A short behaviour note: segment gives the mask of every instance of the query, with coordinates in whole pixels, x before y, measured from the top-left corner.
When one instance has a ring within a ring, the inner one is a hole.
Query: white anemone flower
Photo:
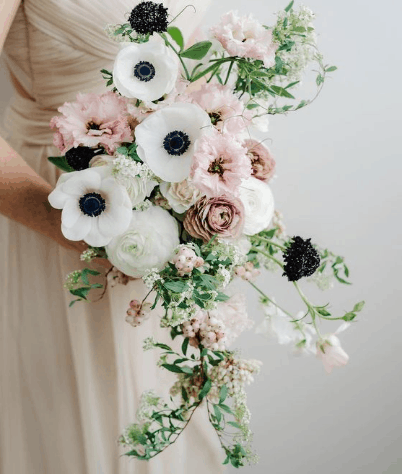
[[[138,146],[137,152],[140,158],[148,165],[155,175],[167,182],[181,182],[189,176],[196,140],[211,129],[211,122],[208,114],[199,105],[187,103],[176,103],[153,113],[135,128],[136,142]]]
[[[111,263],[123,273],[136,278],[144,276],[151,268],[161,270],[168,261],[173,257],[174,251],[180,243],[179,238],[179,231],[176,219],[167,211],[158,206],[152,206],[144,211],[132,211],[130,224],[128,229],[123,233],[112,239],[110,243],[106,246],[106,252]]]
[[[108,167],[103,166],[64,174],[60,176],[55,189],[49,195],[48,199],[53,208],[62,209],[62,224],[61,229],[64,236],[68,239],[74,241],[84,240],[88,244],[95,247],[100,247],[106,245],[116,236],[124,232],[129,226],[132,213],[132,206],[130,198],[125,187],[117,183],[110,173]]]
[[[252,177],[242,181],[239,189],[240,199],[244,205],[245,213],[245,217],[244,234],[249,235],[255,235],[268,227],[274,215],[274,199],[270,187],[264,182],[258,179]]]
[[[113,72],[113,77],[114,83],[118,91],[125,97],[138,99],[144,101],[154,101],[171,92],[175,86],[178,75],[178,66],[177,59],[173,52],[161,42],[152,40],[145,43],[131,43],[120,50],[116,57]]]

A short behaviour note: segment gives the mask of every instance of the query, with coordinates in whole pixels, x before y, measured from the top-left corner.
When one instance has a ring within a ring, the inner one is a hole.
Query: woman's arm
[[[23,159],[8,144],[5,140],[0,137],[0,213],[56,241],[66,248],[82,251],[87,247],[83,242],[74,242],[66,239],[61,232],[60,211],[51,207],[48,201],[48,196],[52,189],[50,185],[32,170]]]
[[[66,239],[61,232],[61,218],[60,211],[51,207],[48,201],[48,196],[53,189],[51,185],[41,178],[5,140],[0,137],[0,213],[54,240],[67,249],[71,249],[81,252],[87,248],[86,244],[82,241],[76,242]],[[0,0],[0,54],[21,0]],[[100,262],[109,267],[111,265],[105,260],[100,258]]]

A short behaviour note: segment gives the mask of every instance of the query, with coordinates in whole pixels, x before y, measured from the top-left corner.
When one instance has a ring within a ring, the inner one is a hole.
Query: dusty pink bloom
[[[222,45],[225,50],[232,56],[257,59],[263,61],[265,67],[269,68],[275,65],[275,53],[278,45],[273,42],[271,32],[263,27],[263,25],[256,20],[251,15],[240,17],[237,12],[230,11],[222,16],[219,24],[211,28],[211,33]]]
[[[276,163],[269,149],[264,145],[256,140],[252,139],[246,139],[243,144],[247,149],[247,154],[251,161],[252,169],[252,177],[268,182],[274,176],[276,167]]]
[[[210,197],[223,195],[227,193],[237,195],[239,187],[243,178],[246,179],[250,177],[252,172],[250,160],[246,153],[247,151],[232,135],[224,134],[214,131],[215,132],[202,137],[197,141],[196,148],[196,152],[193,157],[192,167],[190,173],[192,180],[192,184],[198,188],[201,192]]]
[[[244,224],[244,207],[240,200],[231,196],[220,196],[209,199],[205,197],[201,198],[197,203],[188,210],[183,224],[187,232],[192,236],[207,242],[216,234],[221,238],[235,238],[241,234]]]
[[[338,338],[335,334],[331,334],[324,339],[317,340],[317,350],[316,354],[318,358],[322,360],[324,367],[327,373],[331,373],[332,369],[335,367],[341,367],[346,365],[349,359],[348,354],[341,348],[340,342]]]
[[[55,145],[59,147],[60,151],[64,153],[71,148],[81,145],[91,147],[95,147],[100,145],[104,146],[109,154],[112,154],[119,145],[123,142],[132,142],[133,138],[127,113],[127,99],[119,96],[111,91],[109,91],[104,94],[100,95],[93,93],[84,94],[78,93],[76,102],[66,103],[57,110],[64,115],[53,117],[50,123],[51,128],[58,129],[54,141]]]
[[[238,134],[247,127],[251,125],[251,121],[252,115],[251,111],[245,108],[245,104],[241,101],[233,94],[232,89],[228,86],[218,84],[206,83],[198,90],[191,93],[188,97],[194,102],[201,106],[210,116],[212,124],[219,130],[234,134]]]

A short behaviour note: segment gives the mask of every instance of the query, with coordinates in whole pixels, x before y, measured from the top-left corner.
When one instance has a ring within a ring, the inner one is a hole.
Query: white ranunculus
[[[54,208],[62,209],[62,224],[61,229],[63,234],[67,239],[75,241],[83,240],[88,244],[95,247],[100,247],[108,244],[115,236],[120,234],[128,228],[131,219],[132,205],[128,194],[125,188],[116,182],[110,173],[110,169],[106,166],[102,166],[64,174],[60,176],[55,189],[51,192],[48,198],[50,203]]]
[[[160,190],[163,196],[167,199],[169,204],[174,211],[181,214],[188,210],[202,195],[202,193],[190,183],[189,183],[187,179],[183,181],[178,183],[168,183],[164,182],[160,184]]]
[[[154,101],[171,92],[175,85],[178,74],[178,64],[177,59],[172,50],[167,47],[161,42],[155,40],[151,40],[145,43],[131,43],[120,50],[115,60],[113,72],[113,78],[115,86],[122,95],[129,98],[133,98],[145,101]]]
[[[172,258],[175,249],[179,244],[179,234],[177,222],[166,210],[156,206],[153,206],[148,209],[143,211],[132,211],[131,223],[126,231],[112,240],[106,247],[106,251],[109,259],[114,266],[127,275],[138,278],[143,276],[149,269],[154,268],[162,269],[165,264]]]
[[[244,234],[249,235],[254,235],[267,228],[274,214],[274,198],[269,186],[261,180],[252,177],[242,181],[239,189],[240,193],[240,199],[244,205],[245,213],[245,217]]]
[[[196,140],[211,129],[211,122],[209,116],[202,108],[195,104],[185,103],[175,103],[151,114],[140,124],[135,129],[136,142],[138,146],[137,152],[139,156],[159,178],[167,182],[181,182],[189,176]]]

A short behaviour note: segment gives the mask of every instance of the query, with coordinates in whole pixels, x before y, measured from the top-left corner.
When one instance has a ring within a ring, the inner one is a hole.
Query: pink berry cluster
[[[246,281],[250,281],[254,279],[260,275],[260,271],[254,267],[253,263],[251,262],[247,262],[244,266],[240,266],[236,267],[235,272],[236,275],[240,277],[244,280]]]
[[[178,271],[179,275],[183,276],[192,272],[194,268],[198,268],[204,265],[204,260],[196,255],[195,251],[187,246],[184,245],[179,247],[172,261]]]
[[[133,300],[130,302],[130,306],[127,312],[126,321],[134,327],[140,326],[145,320],[149,318],[151,305],[150,303],[142,303],[137,300]]]
[[[191,320],[183,323],[182,327],[184,336],[190,338],[190,345],[197,347],[201,344],[205,347],[213,350],[217,350],[221,351],[225,350],[227,342],[223,322],[216,318],[213,311],[209,312],[200,310],[193,316]]]

